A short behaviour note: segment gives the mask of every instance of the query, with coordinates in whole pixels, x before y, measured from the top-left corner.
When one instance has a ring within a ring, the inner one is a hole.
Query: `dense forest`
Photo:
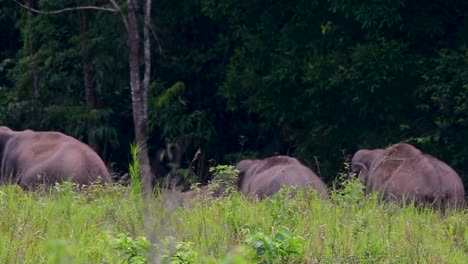
[[[280,154],[297,157],[320,175],[330,185],[352,153],[361,148],[379,148],[403,141],[408,142],[454,167],[468,187],[468,73],[468,1],[458,0],[407,1],[403,0],[307,0],[269,1],[197,0],[185,1],[160,0],[151,2],[151,18],[147,20],[144,1],[137,1],[136,22],[150,29],[152,68],[146,68],[140,62],[141,72],[149,70],[146,143],[155,178],[162,179],[172,167],[179,168],[184,175],[192,175],[192,181],[208,181],[207,168],[212,164],[232,164],[244,157],[263,157]],[[69,134],[87,143],[99,153],[118,176],[126,172],[129,160],[130,145],[135,139],[131,78],[129,67],[129,27],[118,13],[102,10],[119,4],[122,12],[133,10],[127,1],[83,0],[5,0],[0,2],[0,123],[13,129],[56,130]],[[140,47],[144,48],[143,35],[140,31]],[[85,9],[74,7],[101,7]]]

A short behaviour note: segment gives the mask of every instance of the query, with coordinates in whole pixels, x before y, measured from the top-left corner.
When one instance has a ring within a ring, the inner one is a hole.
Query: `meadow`
[[[379,202],[374,196],[364,197],[359,182],[347,181],[328,198],[324,199],[307,190],[299,192],[292,200],[286,190],[265,200],[258,201],[233,193],[225,198],[213,200],[206,199],[180,206],[176,194],[158,192],[148,200],[143,200],[135,186],[90,186],[78,191],[69,183],[58,185],[46,192],[26,192],[14,185],[0,186],[0,263],[438,263],[467,263],[468,257],[468,211],[448,211],[444,216],[434,210]]]

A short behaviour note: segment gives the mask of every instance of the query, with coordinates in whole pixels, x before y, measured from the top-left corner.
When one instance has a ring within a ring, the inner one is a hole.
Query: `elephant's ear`
[[[365,184],[366,181],[368,176],[369,170],[363,163],[355,163],[357,164],[353,164],[352,168],[352,172],[357,174],[361,183]]]

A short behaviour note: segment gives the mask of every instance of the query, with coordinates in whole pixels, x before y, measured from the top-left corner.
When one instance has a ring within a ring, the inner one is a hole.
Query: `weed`
[[[341,172],[338,176],[338,180],[339,180],[341,187],[340,189],[336,188],[332,191],[332,200],[337,203],[340,204],[351,206],[362,203],[364,200],[364,186],[359,180],[354,173],[349,174],[345,172]],[[344,163],[344,171],[348,171],[349,167],[349,163]]]
[[[174,249],[171,253],[173,254],[163,256],[163,259],[165,263],[177,264],[184,264],[195,263],[196,257],[197,257],[197,253],[193,248],[194,243],[190,242],[179,242],[181,243],[176,243]]]
[[[137,145],[139,144],[131,144],[130,147],[131,157],[132,159],[129,165],[129,171],[132,189],[131,187],[131,193],[133,198],[136,198],[141,195],[142,191],[142,187],[140,179],[140,165],[138,157],[140,150],[140,146]]]
[[[144,236],[140,236],[134,239],[122,233],[118,234],[116,238],[111,238],[110,240],[112,245],[120,252],[123,257],[122,263],[135,264],[144,264],[148,263],[148,256],[147,256],[150,246],[150,242]]]
[[[303,251],[304,238],[300,236],[296,236],[286,227],[280,227],[277,233],[272,237],[261,232],[256,232],[245,239],[245,243],[253,248],[256,254],[256,259],[262,263],[278,263],[290,261],[301,256]]]
[[[134,264],[145,264],[149,262],[149,256],[148,258],[149,251],[152,246],[145,236],[139,236],[134,239],[127,235],[121,233],[115,238],[111,236],[110,237],[111,244],[119,251],[123,258],[123,263]],[[165,252],[162,256],[163,263],[180,264],[185,264],[194,263],[197,256],[197,254],[193,249],[193,242],[186,242],[174,243],[173,237],[167,237],[161,245],[165,248]],[[172,243],[176,246],[171,247]]]
[[[212,180],[208,190],[212,196],[217,197],[223,197],[231,194],[237,190],[237,179],[239,171],[235,167],[231,165],[219,165],[212,167],[208,170],[213,176],[213,180]]]

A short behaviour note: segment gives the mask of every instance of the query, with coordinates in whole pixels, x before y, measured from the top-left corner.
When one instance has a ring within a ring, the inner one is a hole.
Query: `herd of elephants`
[[[464,207],[465,195],[464,187],[460,177],[452,168],[442,161],[422,152],[410,144],[398,143],[383,149],[376,149],[372,150],[362,149],[355,153],[351,162],[351,172],[356,174],[365,187],[366,194],[377,192],[382,199],[393,199],[427,205],[443,209]],[[19,184],[23,189],[31,190],[42,184],[48,185],[67,180],[82,185],[99,181],[104,184],[112,184],[112,179],[106,166],[100,157],[87,145],[74,138],[58,132],[45,131],[41,132],[29,130],[15,131],[5,126],[0,126],[0,184]],[[242,194],[259,198],[263,198],[278,192],[283,186],[310,186],[322,196],[327,197],[329,192],[323,181],[309,168],[302,164],[295,158],[284,156],[274,156],[269,158],[254,160],[241,160],[236,164],[236,168],[239,172],[235,185]],[[196,191],[189,191],[181,194],[182,199],[191,199],[196,195]]]

